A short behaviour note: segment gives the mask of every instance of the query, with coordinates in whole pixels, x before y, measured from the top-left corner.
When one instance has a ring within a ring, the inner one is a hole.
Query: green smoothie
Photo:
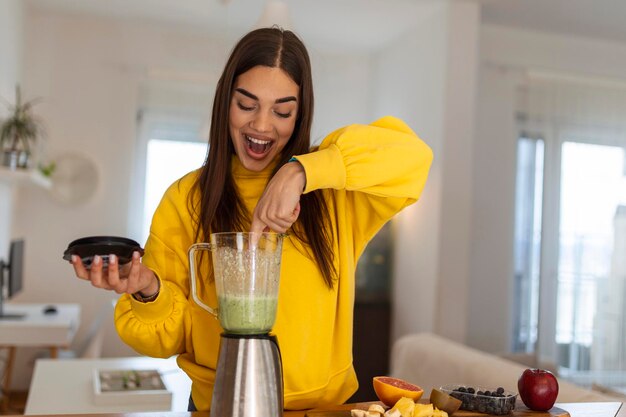
[[[220,296],[218,299],[220,324],[226,332],[237,334],[259,334],[269,332],[274,324],[276,313],[277,301],[277,297],[257,296]]]

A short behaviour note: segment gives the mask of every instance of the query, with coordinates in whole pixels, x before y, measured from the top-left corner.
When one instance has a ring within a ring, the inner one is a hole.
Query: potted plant
[[[32,113],[32,109],[38,100],[32,100],[23,102],[19,85],[16,88],[16,101],[14,106],[7,104],[11,112],[10,116],[0,123],[0,141],[1,161],[2,165],[15,169],[19,168],[23,169],[28,168],[30,158],[32,154],[31,150],[37,139],[43,132],[43,127],[40,119]]]

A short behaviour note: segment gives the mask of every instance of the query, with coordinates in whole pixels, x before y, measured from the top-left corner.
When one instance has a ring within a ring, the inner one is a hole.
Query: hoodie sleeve
[[[433,158],[432,150],[401,120],[388,115],[368,125],[355,124],[336,130],[323,140],[318,150],[307,154],[295,156],[305,169],[307,181],[305,193],[320,189],[333,189],[338,205],[343,205],[344,214],[353,221],[357,239],[362,238],[369,241],[382,225],[405,207],[417,201],[425,185]],[[338,215],[341,216],[342,207],[338,207]]]
[[[166,358],[186,351],[185,342],[191,329],[187,298],[189,293],[187,249],[191,244],[193,222],[186,207],[186,197],[191,181],[189,177],[185,177],[169,187],[154,214],[150,232],[142,262],[145,266],[153,270],[161,282],[161,288],[158,296],[153,302],[141,303],[128,294],[121,295],[115,310],[115,325],[121,339],[139,353],[150,356]]]

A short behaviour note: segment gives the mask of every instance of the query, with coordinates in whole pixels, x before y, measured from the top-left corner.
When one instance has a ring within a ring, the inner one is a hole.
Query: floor
[[[6,410],[0,409],[0,415],[17,415],[24,414],[24,411],[28,395],[28,391],[22,391],[18,392],[11,392],[9,399],[9,403]]]

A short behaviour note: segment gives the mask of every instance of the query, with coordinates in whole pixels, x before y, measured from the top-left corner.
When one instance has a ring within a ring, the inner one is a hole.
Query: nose
[[[261,112],[255,113],[255,116],[251,122],[251,127],[255,130],[259,132],[267,132],[271,131],[271,124],[270,115],[266,112]]]

